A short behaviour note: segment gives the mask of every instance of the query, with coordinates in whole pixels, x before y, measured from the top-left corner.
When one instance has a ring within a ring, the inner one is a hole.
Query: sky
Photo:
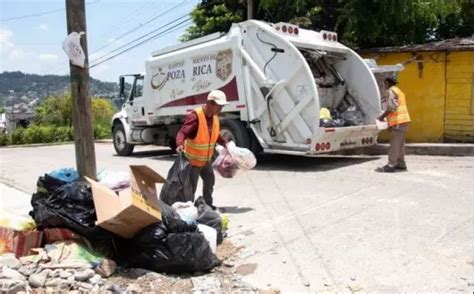
[[[166,33],[116,57],[90,68],[90,75],[98,80],[117,82],[120,74],[143,73],[145,61],[150,55],[152,51],[179,43],[179,38],[189,25],[190,21],[179,24],[187,18],[177,19],[189,13],[199,0],[86,0],[87,40],[90,66],[124,50],[137,43],[162,32]],[[0,72],[7,71],[18,71],[43,75],[48,74],[64,75],[69,73],[68,57],[62,48],[62,42],[67,36],[65,0],[0,0]]]

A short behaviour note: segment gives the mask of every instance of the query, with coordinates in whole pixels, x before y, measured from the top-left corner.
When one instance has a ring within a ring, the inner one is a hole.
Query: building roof
[[[400,52],[409,52],[432,51],[474,51],[474,36],[469,38],[456,38],[423,44],[418,44],[402,46],[372,48],[359,50],[359,52],[364,53],[377,53]]]

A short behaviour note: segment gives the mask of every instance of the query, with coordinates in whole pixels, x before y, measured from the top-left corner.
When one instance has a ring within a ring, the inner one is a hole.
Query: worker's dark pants
[[[191,181],[193,189],[193,194],[195,194],[197,187],[199,176],[203,179],[203,195],[205,202],[209,205],[213,205],[213,200],[212,195],[215,182],[215,178],[211,161],[206,166],[202,167],[197,167],[193,166],[191,172]]]
[[[394,126],[389,128],[390,136],[390,145],[388,154],[389,160],[389,165],[392,166],[406,167],[405,158],[405,141],[406,133],[408,129],[408,123],[404,123],[406,124],[402,124]]]

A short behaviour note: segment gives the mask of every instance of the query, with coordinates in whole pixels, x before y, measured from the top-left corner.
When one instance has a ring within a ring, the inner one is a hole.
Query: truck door
[[[248,67],[249,81],[247,103],[253,107],[249,111],[249,121],[255,121],[250,126],[261,138],[265,151],[269,152],[273,149],[309,152],[312,139],[319,128],[319,97],[310,69],[303,57],[295,46],[264,25],[254,22],[247,22],[241,29],[243,38],[242,53]]]
[[[124,106],[130,120],[130,125],[142,125],[146,124],[144,104],[143,93],[143,80],[144,82],[143,76],[137,76],[134,80],[131,91],[129,97]]]

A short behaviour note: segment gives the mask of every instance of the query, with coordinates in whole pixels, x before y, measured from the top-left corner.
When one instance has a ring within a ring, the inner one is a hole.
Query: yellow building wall
[[[405,65],[405,69],[401,71],[398,77],[399,87],[405,94],[408,108],[412,121],[407,134],[407,142],[442,142],[444,133],[446,84],[445,80],[446,74],[445,68],[446,54],[443,52],[425,52],[420,54],[423,62],[415,62]],[[376,58],[378,65],[391,65],[406,62],[415,56],[411,53],[377,53],[375,54],[363,54],[363,58]],[[388,141],[388,131],[380,133],[379,141]]]
[[[446,105],[445,120],[445,138],[459,141],[470,142],[474,142],[474,55],[474,51],[469,52],[452,52],[448,54],[447,73]]]

